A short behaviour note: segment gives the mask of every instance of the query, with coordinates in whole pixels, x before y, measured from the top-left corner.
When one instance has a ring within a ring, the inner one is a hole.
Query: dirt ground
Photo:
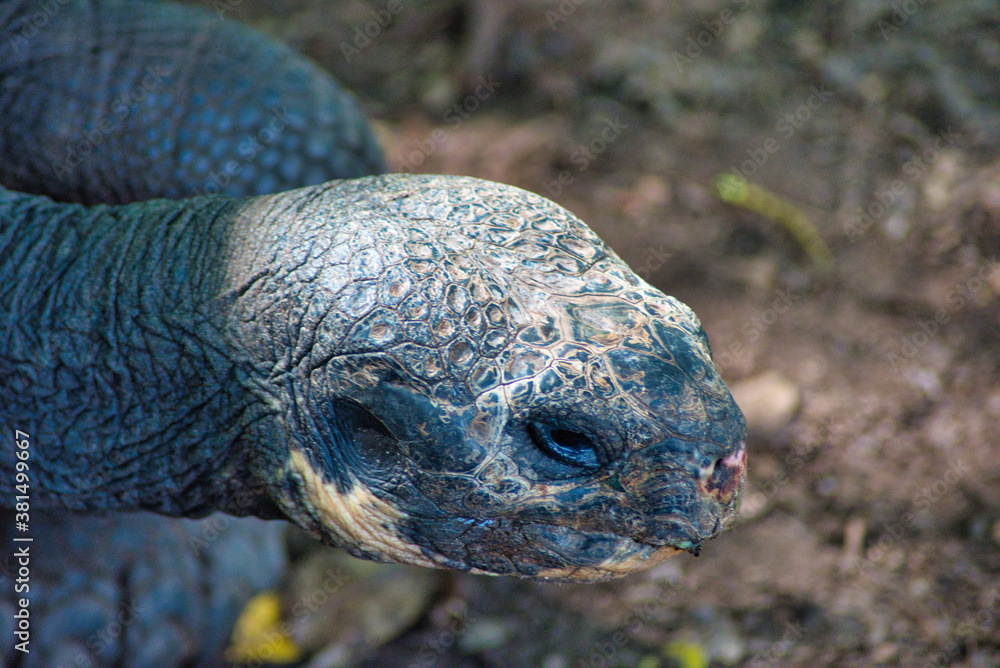
[[[349,563],[334,552],[291,540],[297,566],[283,589],[286,614],[307,610],[295,637],[307,653],[303,665],[520,667],[635,666],[1000,666],[1000,198],[1000,33],[995,2],[971,0],[842,0],[828,4],[754,0],[501,2],[493,1],[252,2],[217,0],[208,4],[224,18],[248,21],[313,57],[360,97],[376,124],[392,171],[442,172],[491,178],[549,196],[587,221],[639,274],[697,311],[712,342],[717,364],[747,413],[751,433],[749,482],[739,523],[705,548],[700,558],[683,555],[650,571],[601,585],[556,585]],[[754,186],[740,205],[722,201],[715,178],[733,172]],[[805,236],[813,228],[832,251],[832,262]],[[317,600],[318,577],[332,572],[339,576]]]

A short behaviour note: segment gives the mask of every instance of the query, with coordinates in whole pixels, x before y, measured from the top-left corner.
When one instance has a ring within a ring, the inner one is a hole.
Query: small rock
[[[708,655],[711,661],[720,663],[724,665],[735,665],[747,654],[746,643],[733,621],[727,616],[722,616],[712,624],[705,646]]]
[[[831,645],[839,649],[848,651],[855,650],[863,647],[866,635],[864,626],[861,621],[853,617],[847,616],[841,617],[833,617],[831,620]]]
[[[932,584],[930,580],[926,578],[916,578],[910,582],[909,589],[911,595],[915,598],[920,599],[926,597],[932,590]]]
[[[308,668],[346,668],[351,665],[352,656],[352,652],[350,648],[344,645],[331,645],[314,656],[308,664]]]
[[[617,204],[620,210],[629,218],[644,224],[657,208],[664,206],[670,202],[671,196],[670,184],[661,177],[653,174],[646,174],[638,179],[632,189],[620,193]]]
[[[297,568],[290,584],[287,607],[292,635],[304,650],[320,654],[311,665],[316,668],[332,668],[351,664],[359,651],[386,643],[415,622],[428,606],[439,581],[437,573],[412,566],[377,564],[356,559],[340,551],[327,548],[316,548]]]
[[[681,205],[694,212],[703,212],[709,209],[716,202],[710,191],[700,184],[689,181],[685,181],[681,183],[677,193],[678,199]]]
[[[818,480],[815,485],[815,491],[818,495],[827,497],[835,494],[840,486],[840,481],[836,476],[828,475]]]
[[[703,649],[706,661],[723,665],[735,665],[747,655],[747,644],[736,624],[725,611],[706,605],[700,605],[691,610],[691,618],[685,626],[690,642]]]
[[[893,663],[899,658],[899,646],[895,643],[886,643],[877,647],[872,654],[872,662],[876,664],[887,663]]]
[[[511,635],[512,629],[505,620],[485,618],[470,621],[465,632],[461,635],[458,644],[462,652],[466,654],[473,654],[497,648],[505,643]]]
[[[569,664],[569,660],[562,654],[549,654],[542,660],[542,668],[568,668]]]
[[[731,384],[731,393],[745,415],[749,429],[762,434],[774,434],[783,427],[792,419],[799,407],[802,395],[794,383],[778,371],[771,370],[749,379]]]

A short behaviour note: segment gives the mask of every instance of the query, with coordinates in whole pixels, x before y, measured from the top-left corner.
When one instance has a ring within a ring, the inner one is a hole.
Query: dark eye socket
[[[536,446],[547,455],[557,460],[570,465],[582,468],[596,469],[600,465],[596,444],[585,434],[561,428],[556,428],[540,423],[529,423],[529,432]]]
[[[398,441],[381,420],[365,407],[349,400],[335,399],[330,403],[337,426],[337,435],[347,441],[341,446],[344,457],[348,451],[356,454],[364,464],[382,469],[387,468],[398,462],[402,457]]]

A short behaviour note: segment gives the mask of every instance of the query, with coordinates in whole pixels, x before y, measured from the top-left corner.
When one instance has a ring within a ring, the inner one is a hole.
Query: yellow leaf
[[[683,668],[707,668],[709,662],[704,650],[699,644],[688,641],[679,640],[668,643],[664,648],[663,653],[666,658],[672,659],[676,662]]]
[[[254,663],[286,664],[298,662],[302,659],[302,652],[288,633],[288,625],[281,622],[281,610],[280,601],[274,592],[262,592],[249,601],[235,624],[230,644],[226,651],[225,658],[232,663]]]

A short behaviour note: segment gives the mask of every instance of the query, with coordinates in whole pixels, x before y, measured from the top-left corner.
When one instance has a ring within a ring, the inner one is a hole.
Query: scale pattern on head
[[[234,257],[227,286],[234,297],[233,335],[266,379],[254,382],[275,410],[262,439],[283,444],[285,462],[276,500],[290,518],[322,538],[366,557],[530,577],[582,580],[610,577],[648,566],[680,550],[697,551],[702,541],[718,534],[736,514],[745,469],[744,420],[712,363],[708,342],[693,311],[643,282],[582,222],[549,200],[516,188],[464,177],[390,175],[321,186],[255,200],[240,215],[253,222],[254,236],[234,246],[253,250]]]

